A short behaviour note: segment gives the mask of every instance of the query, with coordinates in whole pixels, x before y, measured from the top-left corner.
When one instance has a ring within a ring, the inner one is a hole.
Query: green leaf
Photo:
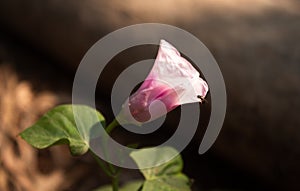
[[[190,189],[191,183],[188,177],[181,172],[183,167],[183,163],[182,159],[180,155],[176,150],[171,147],[154,147],[152,148],[141,149],[137,151],[133,151],[130,155],[134,160],[137,164],[145,178],[146,179],[143,185],[142,191],[157,191],[155,190],[164,191],[189,191]],[[146,166],[151,168],[143,168]]]
[[[80,121],[88,120],[90,114],[95,112],[95,110],[87,106],[79,105],[62,105],[56,107],[49,111],[38,120],[35,124],[30,127],[26,129],[20,134],[23,139],[31,145],[36,148],[41,149],[60,144],[69,144],[71,155],[81,155],[87,152],[89,148],[88,145],[87,140],[84,140],[80,135],[77,129],[73,113],[73,108],[83,111],[80,113],[84,113],[83,120]],[[104,117],[97,111],[97,115],[101,123],[104,123],[105,121]],[[92,127],[88,127],[89,130]]]
[[[141,187],[143,183],[143,181],[141,180],[136,180],[131,182],[130,182],[120,188],[119,191],[138,191]],[[93,191],[111,191],[113,190],[111,185],[106,185],[108,186],[104,186],[99,188]]]
[[[174,148],[170,147],[152,147],[154,148],[149,148],[137,150],[138,151],[133,151],[130,155],[134,160],[143,174],[146,179],[151,179],[155,178],[159,176],[170,175],[178,173],[180,173],[183,167],[183,162],[181,157],[179,153]],[[169,160],[169,159],[173,157],[175,157],[173,159]],[[144,168],[146,167],[152,167],[150,168]]]
[[[180,173],[179,174],[168,176],[163,176],[155,179],[147,180],[144,183],[142,191],[185,191],[189,191],[191,190],[190,187],[191,186],[189,178],[184,175],[185,174]]]

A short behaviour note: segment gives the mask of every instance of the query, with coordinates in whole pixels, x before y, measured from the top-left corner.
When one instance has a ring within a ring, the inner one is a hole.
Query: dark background
[[[76,68],[84,54],[95,42],[108,33],[131,24],[147,22],[159,22],[173,25],[185,29],[199,38],[209,49],[215,57],[223,74],[227,89],[228,105],[224,126],[214,146],[205,155],[198,155],[197,152],[208,117],[210,104],[201,106],[203,113],[199,130],[192,142],[183,153],[185,164],[184,172],[194,179],[195,190],[298,190],[300,174],[300,117],[300,85],[300,5],[298,0],[232,0],[198,1],[188,0],[140,1],[136,0],[84,1],[67,0],[63,1],[15,0],[1,0],[0,5],[0,164],[0,190],[44,190],[91,190],[108,181],[102,173],[95,169],[95,164],[89,155],[82,157],[70,157],[66,147],[56,147],[40,151],[32,148],[17,136],[19,132],[34,123],[44,112],[58,104],[71,102],[72,82]],[[143,47],[130,50],[123,55],[118,55],[112,62],[108,73],[104,75],[104,85],[97,95],[98,107],[108,119],[112,119],[111,109],[108,104],[110,89],[113,80],[124,66],[144,58],[155,58],[157,47]],[[172,133],[172,124],[168,122],[161,137],[152,136],[150,140],[154,143],[161,141]],[[140,177],[137,171],[125,170],[121,182]],[[141,138],[121,131],[117,136],[121,139],[137,139]],[[169,120],[176,115],[177,110],[168,115]]]

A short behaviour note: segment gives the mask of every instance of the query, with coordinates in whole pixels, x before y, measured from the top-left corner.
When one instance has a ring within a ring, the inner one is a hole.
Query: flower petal
[[[133,123],[139,125],[142,123],[151,121],[165,114],[180,105],[188,103],[199,102],[205,97],[208,91],[208,85],[200,76],[199,72],[185,58],[181,57],[180,53],[169,43],[164,40],[161,40],[159,50],[153,67],[146,79],[137,91],[132,95],[129,98],[125,103],[121,112],[118,118],[123,122]]]
[[[168,85],[174,89],[177,93],[178,97],[178,105],[189,103],[197,102],[202,101],[197,97],[199,96],[204,98],[208,91],[208,86],[206,82],[201,78],[199,72],[194,68],[192,64],[180,55],[176,48],[166,41],[161,39],[160,43],[160,47],[153,67],[151,71],[146,79],[146,81],[151,79],[158,80]],[[145,88],[146,84],[141,86],[141,89]]]

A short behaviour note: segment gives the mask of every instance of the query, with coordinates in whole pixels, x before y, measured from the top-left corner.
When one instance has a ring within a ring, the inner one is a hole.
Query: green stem
[[[108,163],[109,170],[110,172],[113,176],[111,176],[112,185],[113,191],[118,191],[118,188],[119,180],[117,168],[116,170],[115,167],[110,163]],[[116,128],[119,124],[118,122],[115,118],[105,129],[108,135],[109,134],[114,130],[115,126]]]
[[[110,177],[114,177],[113,173],[108,170],[106,164],[105,166],[105,162],[100,159],[91,149],[90,151],[93,157],[96,161],[97,163],[100,167],[105,173],[106,175]]]
[[[118,187],[119,183],[118,175],[114,175],[116,176],[112,177],[112,185],[113,191],[118,191]]]
[[[118,186],[119,182],[118,171],[111,163],[106,163],[99,158],[91,149],[90,151],[94,159],[95,159],[97,163],[105,173],[107,175],[111,178],[113,191],[118,191]],[[118,121],[115,118],[105,129],[108,135],[109,134],[113,131],[113,129],[119,125]],[[106,150],[104,150],[104,155],[105,153],[107,156]],[[104,147],[104,149],[108,146],[106,144]],[[105,144],[105,140],[107,139],[103,139],[104,143]]]
[[[115,119],[105,128],[107,129],[105,129],[108,134],[110,134],[114,128],[118,126],[119,124],[117,120]]]
[[[119,179],[117,170],[113,168],[113,167],[109,162],[108,164],[110,168],[111,169],[107,169],[107,167],[104,162],[100,159],[99,158],[94,152],[90,150],[90,152],[91,152],[94,159],[95,159],[97,163],[105,173],[105,174],[111,178],[113,191],[118,191],[118,187]]]

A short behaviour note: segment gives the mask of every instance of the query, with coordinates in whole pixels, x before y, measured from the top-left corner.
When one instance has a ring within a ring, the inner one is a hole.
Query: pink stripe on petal
[[[169,43],[164,40],[160,40],[160,46],[154,65],[146,79],[140,87],[129,99],[122,107],[129,107],[129,109],[125,109],[121,112],[123,117],[131,114],[125,112],[130,112],[134,119],[141,123],[149,121],[164,115],[178,106],[183,104],[197,102],[202,102],[198,97],[204,98],[208,91],[208,85],[203,79],[199,77],[199,73],[185,58],[181,57],[179,52]],[[156,110],[155,117],[151,116],[149,109],[150,105],[156,101],[160,101],[164,103],[166,109]],[[122,119],[122,121],[126,121],[130,123],[135,123],[130,119]]]

